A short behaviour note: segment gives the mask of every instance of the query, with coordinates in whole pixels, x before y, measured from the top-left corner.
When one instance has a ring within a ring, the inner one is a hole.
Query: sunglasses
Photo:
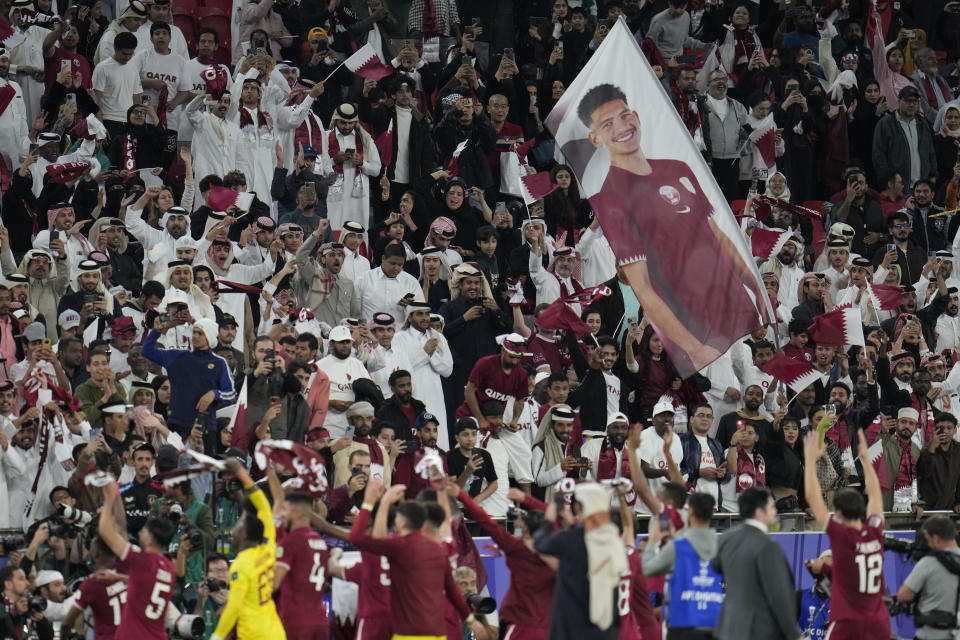
[[[893,228],[900,229],[912,229],[913,224],[909,223],[895,223]]]

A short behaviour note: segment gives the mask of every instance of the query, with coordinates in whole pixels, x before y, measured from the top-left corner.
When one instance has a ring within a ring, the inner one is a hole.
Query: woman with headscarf
[[[848,124],[848,136],[851,157],[857,158],[861,166],[867,174],[868,184],[876,184],[876,175],[873,167],[872,156],[872,143],[875,128],[881,117],[888,112],[890,108],[878,82],[874,80],[869,80],[864,84],[852,120]]]
[[[126,123],[120,135],[114,137],[109,148],[109,157],[112,164],[118,168],[132,173],[140,169],[162,167],[162,155],[166,137],[166,131],[152,105],[148,104],[135,104],[128,109]]]
[[[730,79],[736,83],[742,73],[746,70],[756,50],[762,52],[763,47],[761,42],[750,22],[750,12],[746,4],[737,3],[730,16],[730,25],[724,25],[724,32],[722,40],[719,46],[719,51],[723,68],[729,70]]]
[[[873,4],[871,10],[875,25],[871,46],[872,50],[874,67],[874,75],[886,100],[887,106],[892,110],[896,109],[899,103],[898,94],[903,88],[914,85],[906,75],[904,50],[897,43],[887,51],[881,31],[881,18]]]
[[[943,184],[949,181],[954,176],[954,168],[958,162],[958,143],[960,143],[960,106],[954,103],[945,106],[939,117],[942,121],[941,126],[934,140],[934,146],[937,158],[938,182]]]
[[[815,179],[816,137],[820,124],[817,118],[817,111],[822,108],[822,96],[816,99],[813,95],[814,87],[819,88],[819,81],[811,80],[802,83],[794,77],[788,77],[785,82],[788,96],[775,109],[775,118],[778,128],[782,129],[785,151],[783,158],[784,173],[788,177],[795,200],[802,202],[809,198]]]
[[[414,191],[408,190],[403,192],[397,204],[396,211],[391,210],[390,201],[390,184],[388,180],[381,179],[382,195],[377,207],[377,217],[384,222],[379,224],[379,231],[385,234],[389,226],[388,221],[398,220],[403,223],[405,227],[404,240],[408,243],[415,253],[425,246],[425,239],[428,234],[428,226],[430,222],[430,217],[421,200],[421,196]],[[382,247],[379,252],[375,252],[375,263],[379,263],[379,255],[382,251]]]
[[[155,397],[154,412],[158,414],[165,419],[167,418],[170,399],[170,384],[167,376],[163,375],[158,375],[151,381],[151,385],[155,393]]]
[[[566,245],[575,246],[579,236],[579,230],[586,226],[590,222],[585,220],[589,210],[589,203],[580,196],[577,183],[573,178],[573,173],[570,167],[564,164],[557,164],[550,171],[550,182],[560,187],[544,198],[545,218],[549,233],[556,238],[561,230],[566,232]]]
[[[461,249],[463,259],[472,257],[476,248],[475,235],[476,231],[481,225],[485,224],[483,208],[489,211],[479,189],[469,189],[464,181],[458,177],[452,177],[442,188],[442,195],[439,203],[431,197],[425,197],[425,201],[434,204],[433,211],[435,217],[443,216],[454,222],[456,233],[451,244]],[[430,188],[439,183],[439,179],[448,174],[439,171],[431,174],[432,183],[427,181]],[[470,200],[478,203],[482,207],[479,212],[471,205]]]

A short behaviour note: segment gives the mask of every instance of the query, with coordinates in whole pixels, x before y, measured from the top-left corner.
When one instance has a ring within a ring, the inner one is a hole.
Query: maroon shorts
[[[330,629],[329,625],[319,625],[307,627],[285,627],[286,640],[329,640],[330,636]]]
[[[640,627],[641,638],[644,640],[662,640],[662,628],[658,623],[653,625],[645,626]]]
[[[890,638],[891,631],[889,619],[882,620],[848,620],[834,621],[829,623],[823,640],[863,640],[867,638]]]
[[[393,634],[392,625],[392,620],[388,618],[360,618],[357,623],[355,640],[390,640]]]
[[[509,624],[503,637],[503,640],[546,640],[547,634],[547,629],[545,628],[524,626],[515,624]]]

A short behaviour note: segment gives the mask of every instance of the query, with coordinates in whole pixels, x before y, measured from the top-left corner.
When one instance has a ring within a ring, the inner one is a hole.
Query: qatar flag
[[[790,358],[779,352],[771,358],[763,368],[764,372],[772,376],[796,392],[801,391],[818,380],[823,381],[826,377],[817,371],[808,363]]]
[[[16,30],[6,21],[0,18],[0,43],[8,50],[12,49],[25,41],[26,38],[24,33],[20,30]]]
[[[244,384],[239,391],[237,400],[234,406],[230,422],[231,434],[231,439],[230,446],[235,447],[243,451],[247,451],[249,440],[247,432],[247,389],[248,385]]]
[[[776,127],[772,111],[749,133],[749,140],[755,145],[752,154],[752,167],[760,170],[760,179],[765,179],[776,170]]]
[[[392,162],[393,156],[394,124],[393,118],[390,118],[388,128],[375,139],[374,143],[379,153],[381,162],[383,167],[387,167]]]
[[[306,491],[316,497],[324,494],[328,487],[324,460],[318,453],[303,445],[295,443],[289,440],[262,440],[255,446],[254,459],[261,470],[266,470],[268,461],[272,461],[295,472],[296,477],[289,486]]]
[[[541,200],[554,191],[560,186],[550,180],[550,172],[545,171],[527,175],[521,174],[520,181],[520,187],[525,204],[528,206],[539,200]]]
[[[345,66],[358,76],[368,79],[379,80],[392,74],[394,70],[392,66],[384,64],[379,56],[371,45],[367,43],[348,58],[344,63]]]
[[[808,331],[810,338],[819,346],[829,346],[864,345],[864,339],[862,319],[859,306],[846,304],[838,307],[834,310],[816,317]]]
[[[560,153],[572,169],[592,207],[624,275],[682,378],[686,377],[712,363],[747,334],[774,321],[775,316],[748,243],[712,173],[623,18],[617,22],[549,114],[546,124],[554,135]]]
[[[900,306],[902,301],[903,287],[895,285],[873,284],[868,281],[867,285],[867,289],[874,306],[874,311],[887,310],[895,310]]]
[[[459,157],[464,150],[470,139],[468,138],[457,145],[448,164],[447,171],[450,175],[451,178],[457,176],[459,167],[458,162]]]
[[[574,332],[579,339],[591,332],[591,328],[581,320],[577,313],[572,310],[564,298],[558,298],[547,307],[541,311],[537,318],[537,327],[548,330],[569,330]]]
[[[253,193],[247,192],[240,192],[230,189],[213,185],[210,188],[210,192],[207,198],[207,204],[213,211],[224,212],[233,206],[242,211],[249,211],[251,205],[254,197]]]
[[[793,236],[793,231],[786,231],[778,232],[755,228],[750,236],[752,253],[753,256],[760,259],[764,262],[779,254],[788,240]]]

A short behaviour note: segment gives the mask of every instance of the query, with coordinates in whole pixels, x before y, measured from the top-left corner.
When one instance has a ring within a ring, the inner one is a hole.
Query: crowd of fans
[[[4,553],[48,602],[46,617],[27,607],[26,584],[3,572],[7,617],[42,637],[87,602],[78,592],[66,607],[63,581],[111,566],[113,545],[83,528],[103,501],[84,479],[97,468],[118,480],[126,531],[174,559],[177,604],[206,618],[209,637],[227,601],[227,567],[238,551],[230,533],[244,512],[241,483],[206,473],[166,486],[157,475],[191,465],[190,451],[245,460],[254,481],[264,476],[252,459],[258,442],[281,439],[304,445],[323,459],[329,488],[316,500],[291,497],[282,518],[326,531],[355,524],[374,480],[395,502],[435,490],[420,464],[437,453],[468,516],[506,518],[514,501],[552,498],[563,480],[648,481],[651,498],[624,497],[626,515],[683,507],[688,493],[709,494],[720,511],[734,512],[744,490],[768,487],[780,512],[805,512],[803,433],[826,432],[816,471],[828,507],[836,490],[863,483],[856,433],[863,428],[888,512],[960,511],[960,366],[958,191],[960,184],[960,2],[643,0],[500,2],[433,0],[236,1],[232,8],[179,2],[12,0],[0,63],[0,269],[0,528],[28,533],[3,539]],[[645,316],[579,186],[544,123],[552,107],[619,19],[629,26],[749,237],[757,228],[792,232],[776,254],[756,259],[777,316],[697,374],[682,379]],[[807,333],[816,318],[846,302],[860,309],[867,344],[824,348]],[[548,304],[602,284],[610,295],[568,302],[592,332],[584,337],[537,325]],[[788,389],[762,368],[778,352],[811,364],[823,378],[805,389]],[[378,80],[353,73],[342,61],[368,44],[393,71]],[[770,112],[776,124],[776,171],[765,165],[750,134]],[[516,163],[525,174],[548,172],[553,192],[525,206]],[[867,283],[903,286],[897,310],[875,308]],[[483,570],[463,543],[454,566]],[[630,426],[638,424],[637,467],[631,474]],[[158,515],[173,522],[177,531],[146,526]],[[205,18],[224,18],[225,29],[205,26]]]

